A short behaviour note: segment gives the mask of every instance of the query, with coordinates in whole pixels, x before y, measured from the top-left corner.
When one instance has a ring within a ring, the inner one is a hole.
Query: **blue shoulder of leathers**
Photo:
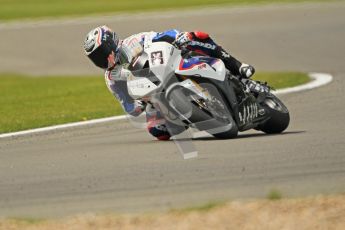
[[[155,42],[163,41],[171,43],[174,42],[177,36],[177,35],[181,32],[175,29],[171,29],[173,30],[168,30],[163,32],[157,33],[158,34],[154,37],[153,37],[152,41]]]

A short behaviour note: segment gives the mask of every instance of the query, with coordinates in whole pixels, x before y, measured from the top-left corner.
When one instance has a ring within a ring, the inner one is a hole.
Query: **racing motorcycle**
[[[288,127],[290,119],[288,109],[277,97],[270,92],[270,88],[267,84],[265,92],[252,92],[236,77],[230,74],[221,60],[189,51],[182,51],[173,44],[165,42],[154,42],[146,36],[143,52],[129,64],[129,69],[132,73],[127,82],[128,93],[132,98],[143,101],[157,109],[164,116],[169,131],[172,135],[176,135],[188,128],[192,128],[210,133],[217,138],[233,138],[237,136],[239,131],[245,131],[251,129],[259,130],[270,134],[283,132]]]

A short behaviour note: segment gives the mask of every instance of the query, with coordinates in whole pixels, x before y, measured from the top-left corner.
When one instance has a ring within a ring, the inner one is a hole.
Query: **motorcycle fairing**
[[[195,57],[186,58],[182,58],[179,63],[178,68],[176,68],[175,73],[180,75],[189,76],[201,76],[199,77],[214,79],[220,81],[224,81],[226,74],[226,69],[224,64],[221,60],[214,58],[202,56],[193,56]]]
[[[132,98],[137,99],[149,94],[158,88],[150,79],[143,77],[136,77],[132,75],[128,78],[127,85],[128,91]]]
[[[220,60],[218,59],[207,57],[200,57],[196,56],[190,58],[182,59],[179,66],[179,70],[186,70],[194,68],[196,66],[198,66],[198,70],[199,69],[205,68],[205,64],[207,64],[211,66]]]
[[[145,40],[144,49],[145,53],[148,55],[149,61],[149,65],[150,69],[157,77],[162,83],[160,86],[164,85],[164,84],[168,79],[164,78],[164,76],[168,76],[175,72],[174,71],[181,58],[181,51],[172,46],[172,45],[165,42],[155,42],[153,46],[149,41]]]

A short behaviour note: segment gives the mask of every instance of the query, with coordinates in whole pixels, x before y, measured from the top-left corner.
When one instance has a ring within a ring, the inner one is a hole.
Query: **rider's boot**
[[[233,75],[238,76],[238,78],[246,87],[248,91],[248,92],[252,92],[256,93],[261,92],[267,92],[268,88],[268,87],[261,83],[250,79],[254,74],[256,69],[252,66],[244,63],[242,63],[232,56],[222,48],[223,47],[218,46],[218,51],[217,55],[224,63],[226,67],[231,73]]]
[[[265,81],[265,83],[264,83],[257,81],[256,81],[249,79],[242,78],[241,81],[246,87],[246,91],[249,92],[257,94],[262,93],[268,93],[270,92],[270,88]]]

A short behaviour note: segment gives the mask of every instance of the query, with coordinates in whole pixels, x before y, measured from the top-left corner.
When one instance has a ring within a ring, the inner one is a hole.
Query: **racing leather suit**
[[[153,42],[158,41],[163,41],[173,43],[181,33],[176,30],[169,30],[161,33],[153,32],[145,32],[133,35],[125,39],[119,43],[119,50],[117,55],[119,55],[118,62],[114,68],[105,72],[105,80],[109,90],[121,103],[124,110],[129,114],[136,117],[146,109],[147,128],[150,134],[160,140],[168,140],[171,136],[167,129],[167,123],[161,114],[150,105],[145,107],[141,102],[133,99],[128,93],[126,81],[131,72],[127,69],[128,64],[143,51],[143,46],[145,37],[150,37]],[[241,75],[240,69],[243,64],[229,54],[220,46],[215,43],[207,33],[196,31],[194,32],[189,32],[192,40],[184,47],[188,50],[197,52],[202,54],[221,59],[224,63],[226,67],[232,74],[237,76]]]

